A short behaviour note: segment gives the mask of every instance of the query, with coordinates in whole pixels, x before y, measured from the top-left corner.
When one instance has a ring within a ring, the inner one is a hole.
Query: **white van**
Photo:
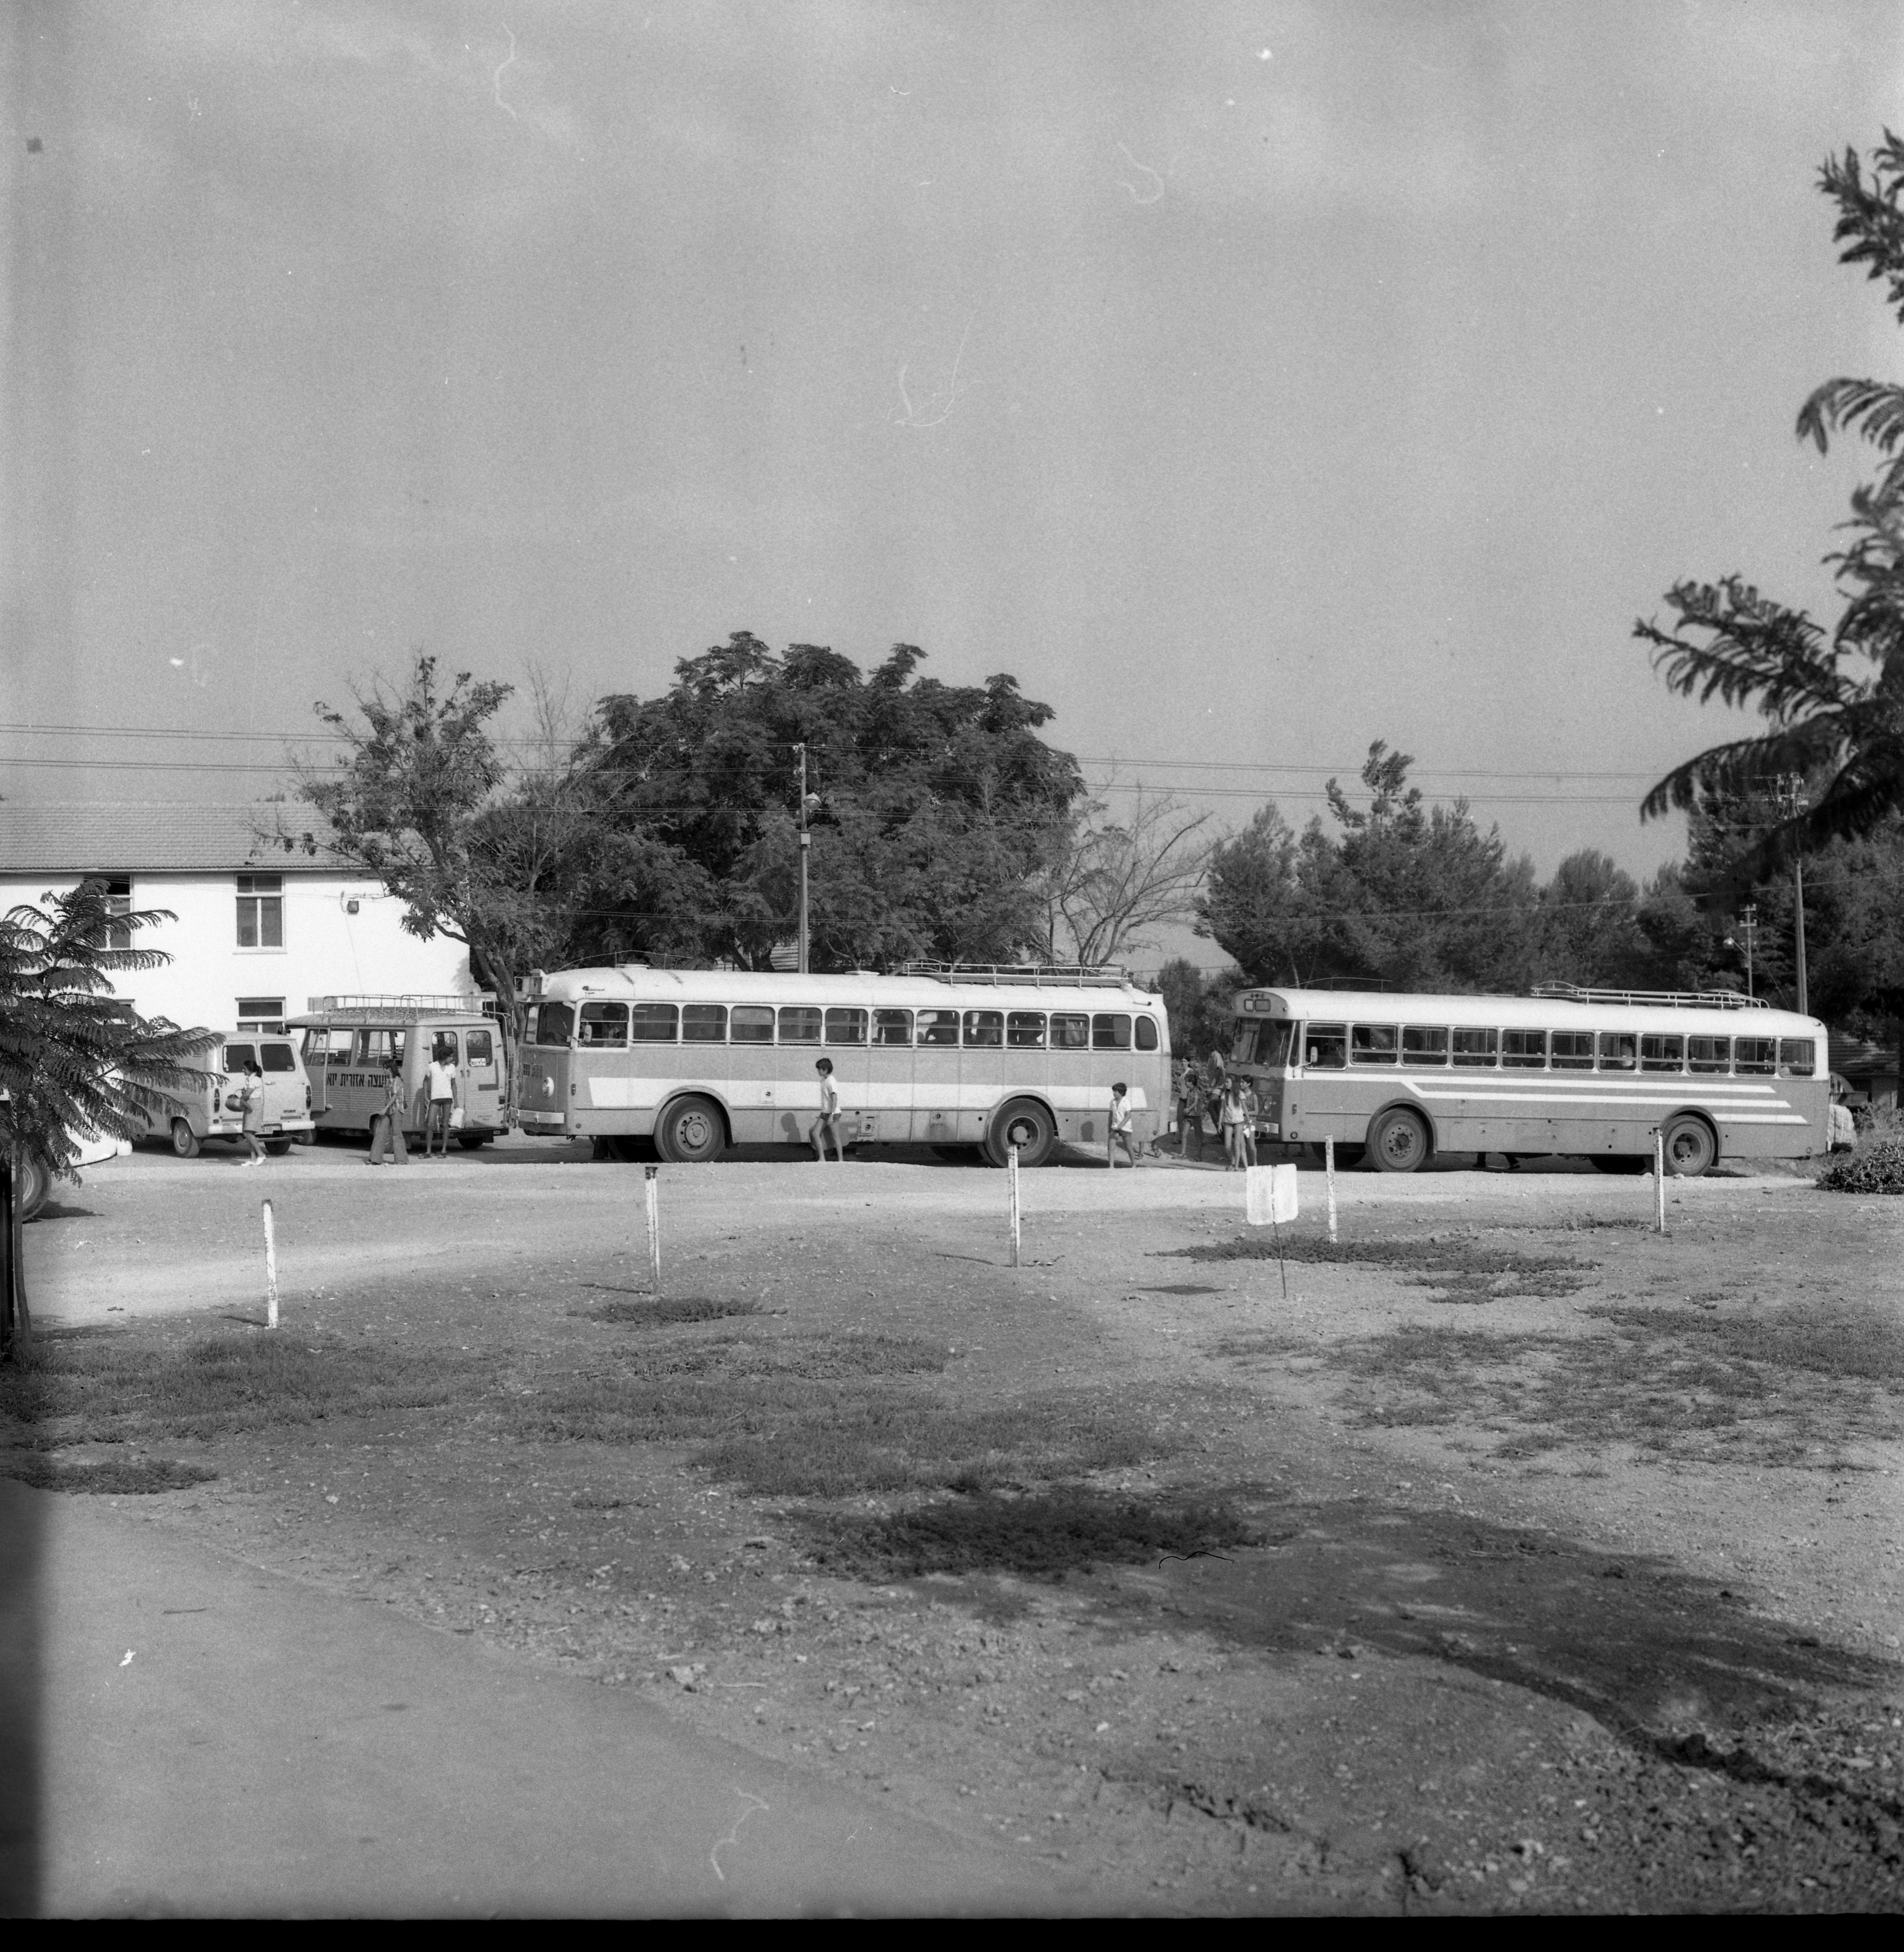
[[[314,1131],[311,1087],[296,1040],[283,1034],[233,1034],[183,1060],[186,1068],[203,1074],[202,1084],[184,1090],[168,1091],[169,1115],[146,1115],[155,1135],[167,1132],[174,1151],[182,1158],[196,1157],[207,1140],[242,1141],[242,1093],[246,1065],[255,1061],[262,1070],[263,1098],[257,1133],[268,1153],[279,1156]]]

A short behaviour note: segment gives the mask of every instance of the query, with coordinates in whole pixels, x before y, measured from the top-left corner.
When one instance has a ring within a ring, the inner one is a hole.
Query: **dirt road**
[[[255,1170],[143,1153],[98,1170],[31,1232],[33,1296],[61,1358],[92,1365],[14,1428],[40,1475],[158,1459],[217,1476],[126,1505],[187,1540],[659,1703],[689,1725],[1010,1851],[1059,1885],[1083,1870],[1116,1903],[1183,1911],[1878,1907],[1897,1901],[1904,1687],[1898,1653],[1904,1215],[1783,1178],[1674,1183],[1668,1238],[1647,1231],[1651,1183],[1560,1170],[1343,1177],[1338,1249],[1323,1240],[1317,1175],[1278,1262],[1242,1225],[1238,1181],[1216,1169],[1079,1166],[1025,1175],[1026,1266],[1007,1266],[1003,1175],[972,1168],[766,1161],[663,1171],[664,1301],[647,1296],[639,1172],[520,1141],[483,1155],[366,1172],[360,1154],[327,1147]],[[285,1310],[268,1414],[253,1392],[262,1276],[258,1200],[274,1201]]]

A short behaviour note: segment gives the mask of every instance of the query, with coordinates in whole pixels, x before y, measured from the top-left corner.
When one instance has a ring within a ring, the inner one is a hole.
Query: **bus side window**
[[[967,1047],[994,1048],[1002,1045],[1004,1015],[1000,1011],[966,1011],[963,1019],[963,1044]]]
[[[1784,1075],[1797,1077],[1811,1077],[1815,1074],[1815,1046],[1813,1039],[1783,1039],[1780,1043],[1780,1068]]]
[[[1401,1028],[1401,1062],[1412,1066],[1445,1066],[1448,1061],[1449,1031],[1445,1028],[1409,1026]]]
[[[1135,1019],[1135,1042],[1136,1049],[1144,1051],[1151,1051],[1158,1049],[1160,1042],[1158,1028],[1155,1020],[1145,1015],[1140,1015]]]
[[[784,1006],[779,1010],[779,1041],[783,1044],[819,1044],[822,1040],[822,1012],[819,1007]]]
[[[681,1036],[683,1043],[722,1043],[727,1040],[727,1011],[725,1006],[714,1005],[687,1005],[682,1007]]]
[[[954,1010],[940,1009],[920,1009],[917,1013],[917,1042],[921,1046],[939,1046],[957,1045],[959,1032],[959,1013]]]
[[[1647,1034],[1640,1038],[1640,1068],[1643,1071],[1679,1073],[1683,1068],[1685,1040],[1678,1034]]]
[[[1504,1068],[1545,1068],[1546,1062],[1546,1034],[1545,1031],[1508,1030],[1502,1032],[1502,1061]]]
[[[1694,1073],[1721,1074],[1728,1071],[1730,1065],[1730,1040],[1725,1037],[1692,1037],[1688,1038],[1688,1068]]]
[[[400,1063],[404,1053],[404,1031],[380,1028],[362,1029],[358,1032],[357,1062],[358,1067],[380,1070],[387,1068],[393,1059]]]
[[[556,1001],[542,1004],[536,1015],[534,1041],[540,1046],[565,1048],[574,1035],[574,1015],[570,1006]]]
[[[1304,1037],[1304,1067],[1309,1070],[1347,1068],[1347,1028],[1344,1024],[1310,1024]]]
[[[1123,1014],[1095,1014],[1091,1019],[1093,1049],[1097,1050],[1123,1050],[1130,1048],[1132,1031],[1130,1018]]]
[[[770,1006],[736,1006],[731,1009],[730,1021],[730,1040],[735,1043],[772,1044],[774,1041],[775,1012]]]
[[[1398,1059],[1398,1034],[1396,1027],[1356,1024],[1351,1031],[1351,1059],[1354,1065],[1395,1065]]]
[[[1771,1038],[1740,1037],[1734,1040],[1735,1071],[1740,1075],[1766,1075],[1775,1074],[1777,1068],[1777,1042]]]
[[[1558,1069],[1592,1069],[1594,1064],[1595,1038],[1592,1033],[1583,1031],[1556,1031],[1551,1034],[1552,1068]]]
[[[1044,1013],[1013,1012],[1008,1016],[1007,1041],[1010,1048],[1042,1050],[1046,1046],[1046,1019]]]
[[[1089,1020],[1085,1015],[1055,1013],[1050,1018],[1050,1040],[1054,1050],[1084,1050],[1089,1047]]]
[[[825,1039],[828,1044],[863,1045],[867,1042],[868,1012],[859,1008],[828,1008],[825,1013]]]
[[[1599,1066],[1602,1071],[1632,1071],[1636,1068],[1636,1037],[1630,1032],[1602,1032],[1599,1039]]]
[[[662,1003],[637,1003],[631,1008],[631,1042],[675,1043],[677,1034],[677,1010],[675,1006]]]
[[[873,1011],[872,1043],[876,1046],[902,1047],[910,1046],[913,1038],[913,1017],[910,1010],[896,1009],[882,1009]]]
[[[628,1041],[628,1006],[619,1003],[594,1002],[582,1004],[579,1015],[579,1041],[584,1048],[625,1047]]]
[[[1455,1068],[1494,1068],[1498,1062],[1499,1033],[1492,1028],[1462,1028],[1452,1031],[1452,1062]]]

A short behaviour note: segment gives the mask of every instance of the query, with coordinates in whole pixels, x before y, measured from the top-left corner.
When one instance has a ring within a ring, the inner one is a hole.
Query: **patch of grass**
[[[755,1315],[762,1312],[757,1303],[749,1301],[681,1297],[657,1297],[647,1300],[612,1301],[592,1309],[577,1312],[586,1319],[603,1322],[641,1327],[662,1327]]]
[[[0,1370],[0,1418],[23,1428],[28,1442],[108,1441],[126,1438],[211,1437],[389,1409],[431,1408],[466,1400],[484,1389],[494,1367],[488,1359],[446,1352],[320,1340],[283,1332],[221,1335],[167,1347],[125,1336],[94,1340],[49,1342],[36,1337],[23,1359]]]
[[[1176,1250],[1189,1259],[1205,1261],[1278,1259],[1307,1263],[1364,1265],[1388,1269],[1408,1279],[1408,1284],[1432,1288],[1436,1302],[1476,1303],[1516,1296],[1559,1297],[1577,1292],[1586,1283],[1596,1266],[1566,1256],[1531,1254],[1464,1237],[1405,1240],[1329,1240],[1317,1236],[1285,1232],[1280,1241],[1254,1234]]]
[[[1256,1544],[1257,1538],[1235,1513],[1220,1501],[1114,1500],[1078,1487],[1062,1486],[1022,1498],[980,1493],[870,1521],[834,1520],[824,1524],[815,1556],[835,1572],[875,1578],[1003,1571],[1035,1578],[1059,1578],[1098,1566],[1192,1557]]]
[[[207,1467],[172,1459],[152,1458],[116,1458],[95,1462],[55,1459],[29,1453],[0,1456],[0,1474],[39,1488],[69,1492],[126,1495],[154,1494],[185,1488],[215,1479],[218,1472]]]

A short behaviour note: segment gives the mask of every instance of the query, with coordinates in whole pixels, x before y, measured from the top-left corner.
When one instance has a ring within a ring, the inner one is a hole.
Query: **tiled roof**
[[[293,806],[146,805],[101,802],[38,806],[0,800],[0,874],[224,871],[259,866],[283,872],[348,865],[322,843],[322,824],[309,808]],[[259,828],[269,831],[282,815],[285,829],[299,839],[293,848],[258,838]]]

